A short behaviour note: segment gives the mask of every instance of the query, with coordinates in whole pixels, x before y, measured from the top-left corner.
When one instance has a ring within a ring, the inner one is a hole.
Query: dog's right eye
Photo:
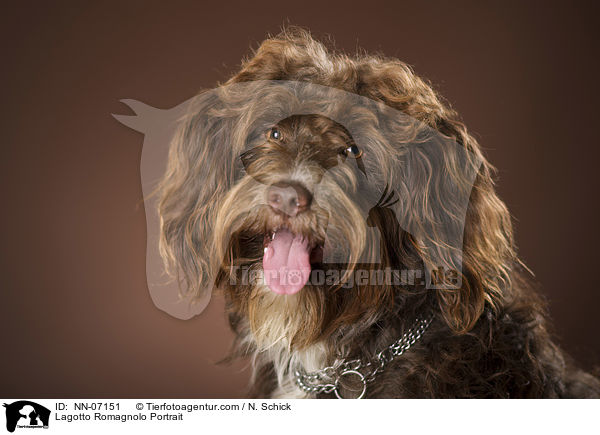
[[[280,130],[274,127],[268,132],[268,138],[276,141],[280,141],[282,137]]]

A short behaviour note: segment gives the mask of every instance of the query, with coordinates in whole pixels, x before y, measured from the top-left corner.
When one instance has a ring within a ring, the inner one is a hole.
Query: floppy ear
[[[417,253],[425,269],[426,285],[437,292],[440,308],[448,324],[457,331],[468,331],[482,313],[486,299],[493,304],[501,289],[499,281],[506,276],[505,268],[511,244],[510,233],[510,223],[505,210],[492,188],[489,166],[476,149],[469,149],[452,139],[426,127],[418,134],[413,143],[403,145],[399,155],[397,180],[395,184],[400,199],[396,209],[401,226],[409,233],[413,252]]]
[[[408,66],[398,61],[379,62],[359,65],[362,92],[365,96],[384,103],[389,107],[402,112],[407,119],[379,119],[379,125],[387,131],[397,158],[391,175],[392,187],[397,190],[400,201],[394,207],[399,224],[410,235],[408,248],[404,252],[416,253],[428,273],[429,287],[435,289],[442,314],[450,327],[459,332],[466,332],[472,327],[483,312],[486,302],[494,307],[505,292],[510,291],[509,271],[518,260],[514,251],[510,217],[505,206],[495,193],[492,176],[492,168],[482,155],[475,139],[470,136],[454,111],[445,106],[429,85],[414,75]]]
[[[197,300],[212,290],[215,276],[213,254],[213,230],[215,216],[222,198],[232,185],[235,178],[235,163],[237,155],[232,146],[232,139],[236,118],[227,108],[219,96],[219,90],[211,90],[197,96],[191,104],[187,115],[183,118],[170,146],[167,168],[165,175],[159,186],[160,250],[168,272],[177,279],[183,294]]]
[[[507,208],[497,195],[494,188],[493,167],[481,156],[481,165],[473,183],[465,217],[462,250],[462,285],[458,291],[447,289],[438,289],[438,298],[448,324],[460,332],[467,332],[475,323],[483,312],[486,303],[491,309],[496,309],[502,299],[509,297],[512,285],[511,272],[519,262],[514,247],[512,224]],[[460,140],[464,141],[464,146],[472,149],[479,154],[479,146],[460,123],[456,122],[453,128],[458,128]]]

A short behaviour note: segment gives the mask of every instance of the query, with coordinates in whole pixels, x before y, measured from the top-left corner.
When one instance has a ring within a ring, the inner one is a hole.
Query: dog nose
[[[279,182],[268,187],[267,194],[267,202],[273,209],[292,217],[308,209],[312,200],[312,195],[306,188],[298,183],[288,182]]]

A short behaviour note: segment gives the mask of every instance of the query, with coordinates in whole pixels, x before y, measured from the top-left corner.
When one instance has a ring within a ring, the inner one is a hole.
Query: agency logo
[[[31,401],[22,400],[7,404],[2,405],[6,408],[6,427],[9,432],[14,432],[16,428],[25,428],[29,429],[34,428],[48,428],[51,411],[43,406]]]

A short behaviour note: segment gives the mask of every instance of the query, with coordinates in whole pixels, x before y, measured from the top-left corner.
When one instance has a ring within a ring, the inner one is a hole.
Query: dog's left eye
[[[362,150],[361,150],[354,144],[344,150],[344,154],[347,156],[351,156],[355,158],[360,158],[362,155]]]

